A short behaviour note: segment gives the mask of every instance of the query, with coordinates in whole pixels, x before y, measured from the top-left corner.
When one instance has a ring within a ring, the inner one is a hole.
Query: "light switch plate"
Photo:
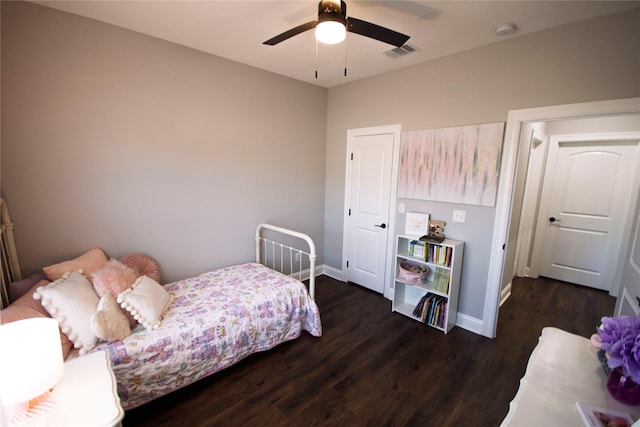
[[[466,211],[462,210],[454,210],[453,213],[452,221],[455,222],[464,223],[466,218]]]
[[[398,206],[398,213],[403,214],[405,213],[405,204],[403,203],[399,203]]]

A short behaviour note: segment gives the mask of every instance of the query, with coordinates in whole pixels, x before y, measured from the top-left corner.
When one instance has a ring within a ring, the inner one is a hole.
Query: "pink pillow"
[[[49,313],[45,309],[38,300],[33,299],[33,294],[39,287],[47,285],[50,282],[43,280],[34,285],[33,287],[5,309],[0,312],[0,319],[2,323],[8,323],[29,318],[50,317]],[[60,330],[60,338],[62,347],[63,357],[65,359],[73,347],[72,342]]]
[[[139,276],[146,276],[158,282],[159,282],[159,270],[158,265],[156,261],[150,257],[143,254],[137,253],[123,257],[120,261],[132,268],[138,272]]]
[[[11,282],[8,289],[9,299],[10,304],[16,301],[25,293],[29,290],[36,284],[40,281],[45,279],[45,275],[41,272],[33,275],[27,278],[17,281]]]
[[[111,259],[104,264],[101,268],[92,273],[91,278],[96,292],[100,298],[108,294],[116,298],[118,294],[129,288],[139,276],[138,272],[121,262],[115,259]]]
[[[132,285],[139,276],[138,272],[121,262],[115,259],[111,259],[105,263],[102,267],[93,273],[91,277],[95,291],[100,298],[106,295],[112,296],[115,300],[119,294],[132,286]],[[124,311],[129,319],[129,323],[132,328],[136,326],[138,322],[128,312]]]
[[[103,251],[98,247],[94,247],[77,258],[48,266],[43,268],[43,271],[49,281],[53,281],[57,280],[63,276],[65,272],[71,272],[79,270],[83,270],[83,274],[88,278],[90,278],[92,273],[102,267],[108,260]]]

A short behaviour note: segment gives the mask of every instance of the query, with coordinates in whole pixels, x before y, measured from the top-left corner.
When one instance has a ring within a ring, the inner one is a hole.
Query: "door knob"
[[[388,226],[384,223],[383,223],[379,225],[374,225],[375,227],[379,227],[383,229],[384,229]]]
[[[557,219],[554,217],[550,217],[549,220],[549,222],[553,223],[554,222],[561,222],[561,220]]]

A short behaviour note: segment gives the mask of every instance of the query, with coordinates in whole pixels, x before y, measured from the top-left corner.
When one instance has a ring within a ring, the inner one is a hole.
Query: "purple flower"
[[[620,368],[624,376],[629,377],[636,383],[640,383],[640,315],[637,317],[624,316],[618,317],[603,317],[601,326],[597,330],[601,340],[601,349],[605,350],[607,354],[609,367],[613,369]]]

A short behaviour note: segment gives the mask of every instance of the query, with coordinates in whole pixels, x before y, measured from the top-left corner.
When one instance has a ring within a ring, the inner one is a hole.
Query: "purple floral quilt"
[[[224,268],[165,285],[165,289],[174,295],[174,301],[165,314],[160,329],[148,330],[140,325],[124,340],[99,344],[93,351],[106,351],[111,360],[123,407],[129,410],[230,366],[253,353],[270,349],[279,344],[297,338],[304,329],[317,338],[323,334],[319,311],[303,283],[256,263],[249,263]]]

